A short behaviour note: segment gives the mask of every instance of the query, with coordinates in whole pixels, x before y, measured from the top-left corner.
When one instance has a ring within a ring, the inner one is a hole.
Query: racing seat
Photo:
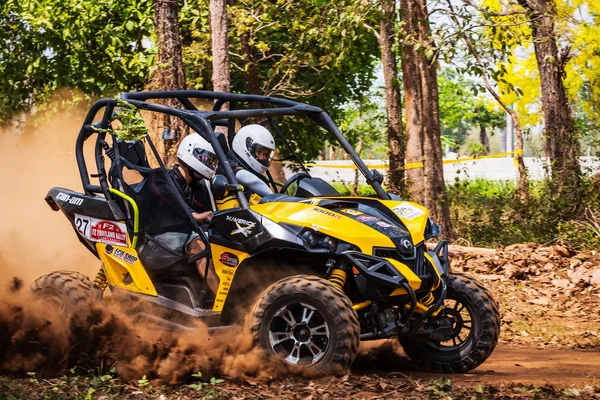
[[[127,202],[121,201],[122,208],[128,212],[127,226],[131,237],[138,237],[136,251],[159,295],[193,308],[198,308],[201,304],[210,305],[215,295],[204,289],[204,282],[199,275],[194,258],[188,255],[180,239],[182,234],[191,235],[196,229],[190,218],[178,188],[172,181],[165,167],[151,168],[146,161],[144,145],[140,141],[129,145],[134,147],[135,151],[123,151],[113,155],[109,178],[111,186],[130,198],[136,209]],[[124,169],[138,172],[140,180],[129,184],[123,176]],[[163,238],[170,233],[180,234],[174,242],[181,246],[177,248]],[[139,227],[136,232],[134,220],[137,212]],[[167,234],[161,236],[161,241],[157,240],[156,235]]]
[[[127,225],[132,237],[138,235],[137,250],[141,260],[150,275],[160,275],[163,270],[173,272],[174,268],[180,270],[195,269],[195,264],[190,265],[185,249],[170,247],[156,240],[153,236],[169,232],[177,232],[191,234],[195,228],[189,219],[185,210],[179,202],[174,191],[179,189],[172,187],[168,176],[168,171],[163,168],[150,168],[147,158],[143,142],[137,141],[132,143],[124,142],[118,144],[118,154],[114,154],[109,174],[111,186],[130,197],[137,206],[139,214],[139,232],[134,232],[132,213],[134,212],[128,202],[119,199],[119,203],[129,216]],[[123,169],[137,172],[141,180],[129,183],[124,178]]]

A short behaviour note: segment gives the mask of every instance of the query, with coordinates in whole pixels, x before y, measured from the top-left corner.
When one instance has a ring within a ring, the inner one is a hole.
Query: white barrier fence
[[[443,165],[445,182],[453,182],[457,177],[461,180],[471,180],[480,178],[501,181],[518,180],[518,171],[511,156],[504,158],[490,158]],[[312,176],[321,178],[330,182],[337,181],[354,182],[356,169],[347,167],[355,165],[349,160],[335,160],[331,161],[318,161],[309,169]],[[547,162],[545,158],[524,157],[529,179],[538,180],[543,179],[546,173],[544,166]],[[593,174],[600,173],[600,157],[581,157],[580,160],[583,171],[587,174]],[[387,160],[365,160],[366,165],[382,165]],[[286,166],[285,172],[287,179],[293,174],[292,170]],[[359,173],[359,182],[364,183],[364,178]],[[388,170],[379,168],[380,173],[384,174]],[[344,166],[345,168],[335,167]]]

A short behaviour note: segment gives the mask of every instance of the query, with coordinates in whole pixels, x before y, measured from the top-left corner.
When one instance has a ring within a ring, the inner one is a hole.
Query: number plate
[[[124,223],[93,218],[86,216],[75,214],[74,222],[76,228],[80,234],[91,241],[124,246],[128,246],[127,239],[127,231],[126,226]]]

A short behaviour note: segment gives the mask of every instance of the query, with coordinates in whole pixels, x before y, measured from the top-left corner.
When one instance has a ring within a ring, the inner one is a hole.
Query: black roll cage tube
[[[257,117],[268,118],[281,115],[305,115],[334,136],[348,154],[365,178],[368,184],[372,186],[378,197],[384,201],[391,198],[339,130],[329,115],[319,108],[290,100],[258,95],[226,93],[197,90],[174,91],[127,92],[121,95],[121,99],[142,110],[157,112],[178,117],[192,129],[212,144],[229,184],[237,188],[237,198],[242,209],[250,208],[242,189],[237,181],[224,151],[220,145],[211,123],[224,119],[229,120],[229,129],[231,134],[233,124],[237,118]],[[106,199],[113,199],[108,186],[103,154],[106,132],[101,130],[109,128],[117,101],[110,98],[105,98],[95,102],[88,112],[76,141],[76,158],[84,191],[88,195],[95,193],[103,194]],[[83,151],[84,142],[96,133],[95,156],[97,174],[89,175]],[[189,99],[216,100],[212,111],[198,110]],[[154,99],[177,99],[185,109],[174,108],[146,101]],[[270,108],[248,109],[236,109],[239,103],[257,103]],[[98,112],[104,108],[103,116],[98,123],[93,124],[93,120]],[[90,176],[99,178],[99,185],[91,185]],[[231,110],[221,111],[222,106],[230,102]],[[164,168],[162,160],[158,158],[159,165]],[[144,138],[151,142],[150,136]],[[286,140],[287,147],[292,148]],[[205,240],[205,234],[200,236]]]

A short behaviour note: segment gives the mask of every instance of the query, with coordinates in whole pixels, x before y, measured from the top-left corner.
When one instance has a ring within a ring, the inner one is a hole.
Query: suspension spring
[[[335,268],[337,269],[332,270],[328,280],[335,286],[339,289],[342,290],[346,280],[347,276],[347,274],[344,270]]]
[[[99,270],[94,281],[94,285],[102,291],[104,291],[106,288],[108,284],[105,271],[103,265],[102,265]]]
[[[435,302],[435,299],[432,293],[430,291],[429,293],[422,298],[421,298],[419,302],[423,305],[428,308]]]

